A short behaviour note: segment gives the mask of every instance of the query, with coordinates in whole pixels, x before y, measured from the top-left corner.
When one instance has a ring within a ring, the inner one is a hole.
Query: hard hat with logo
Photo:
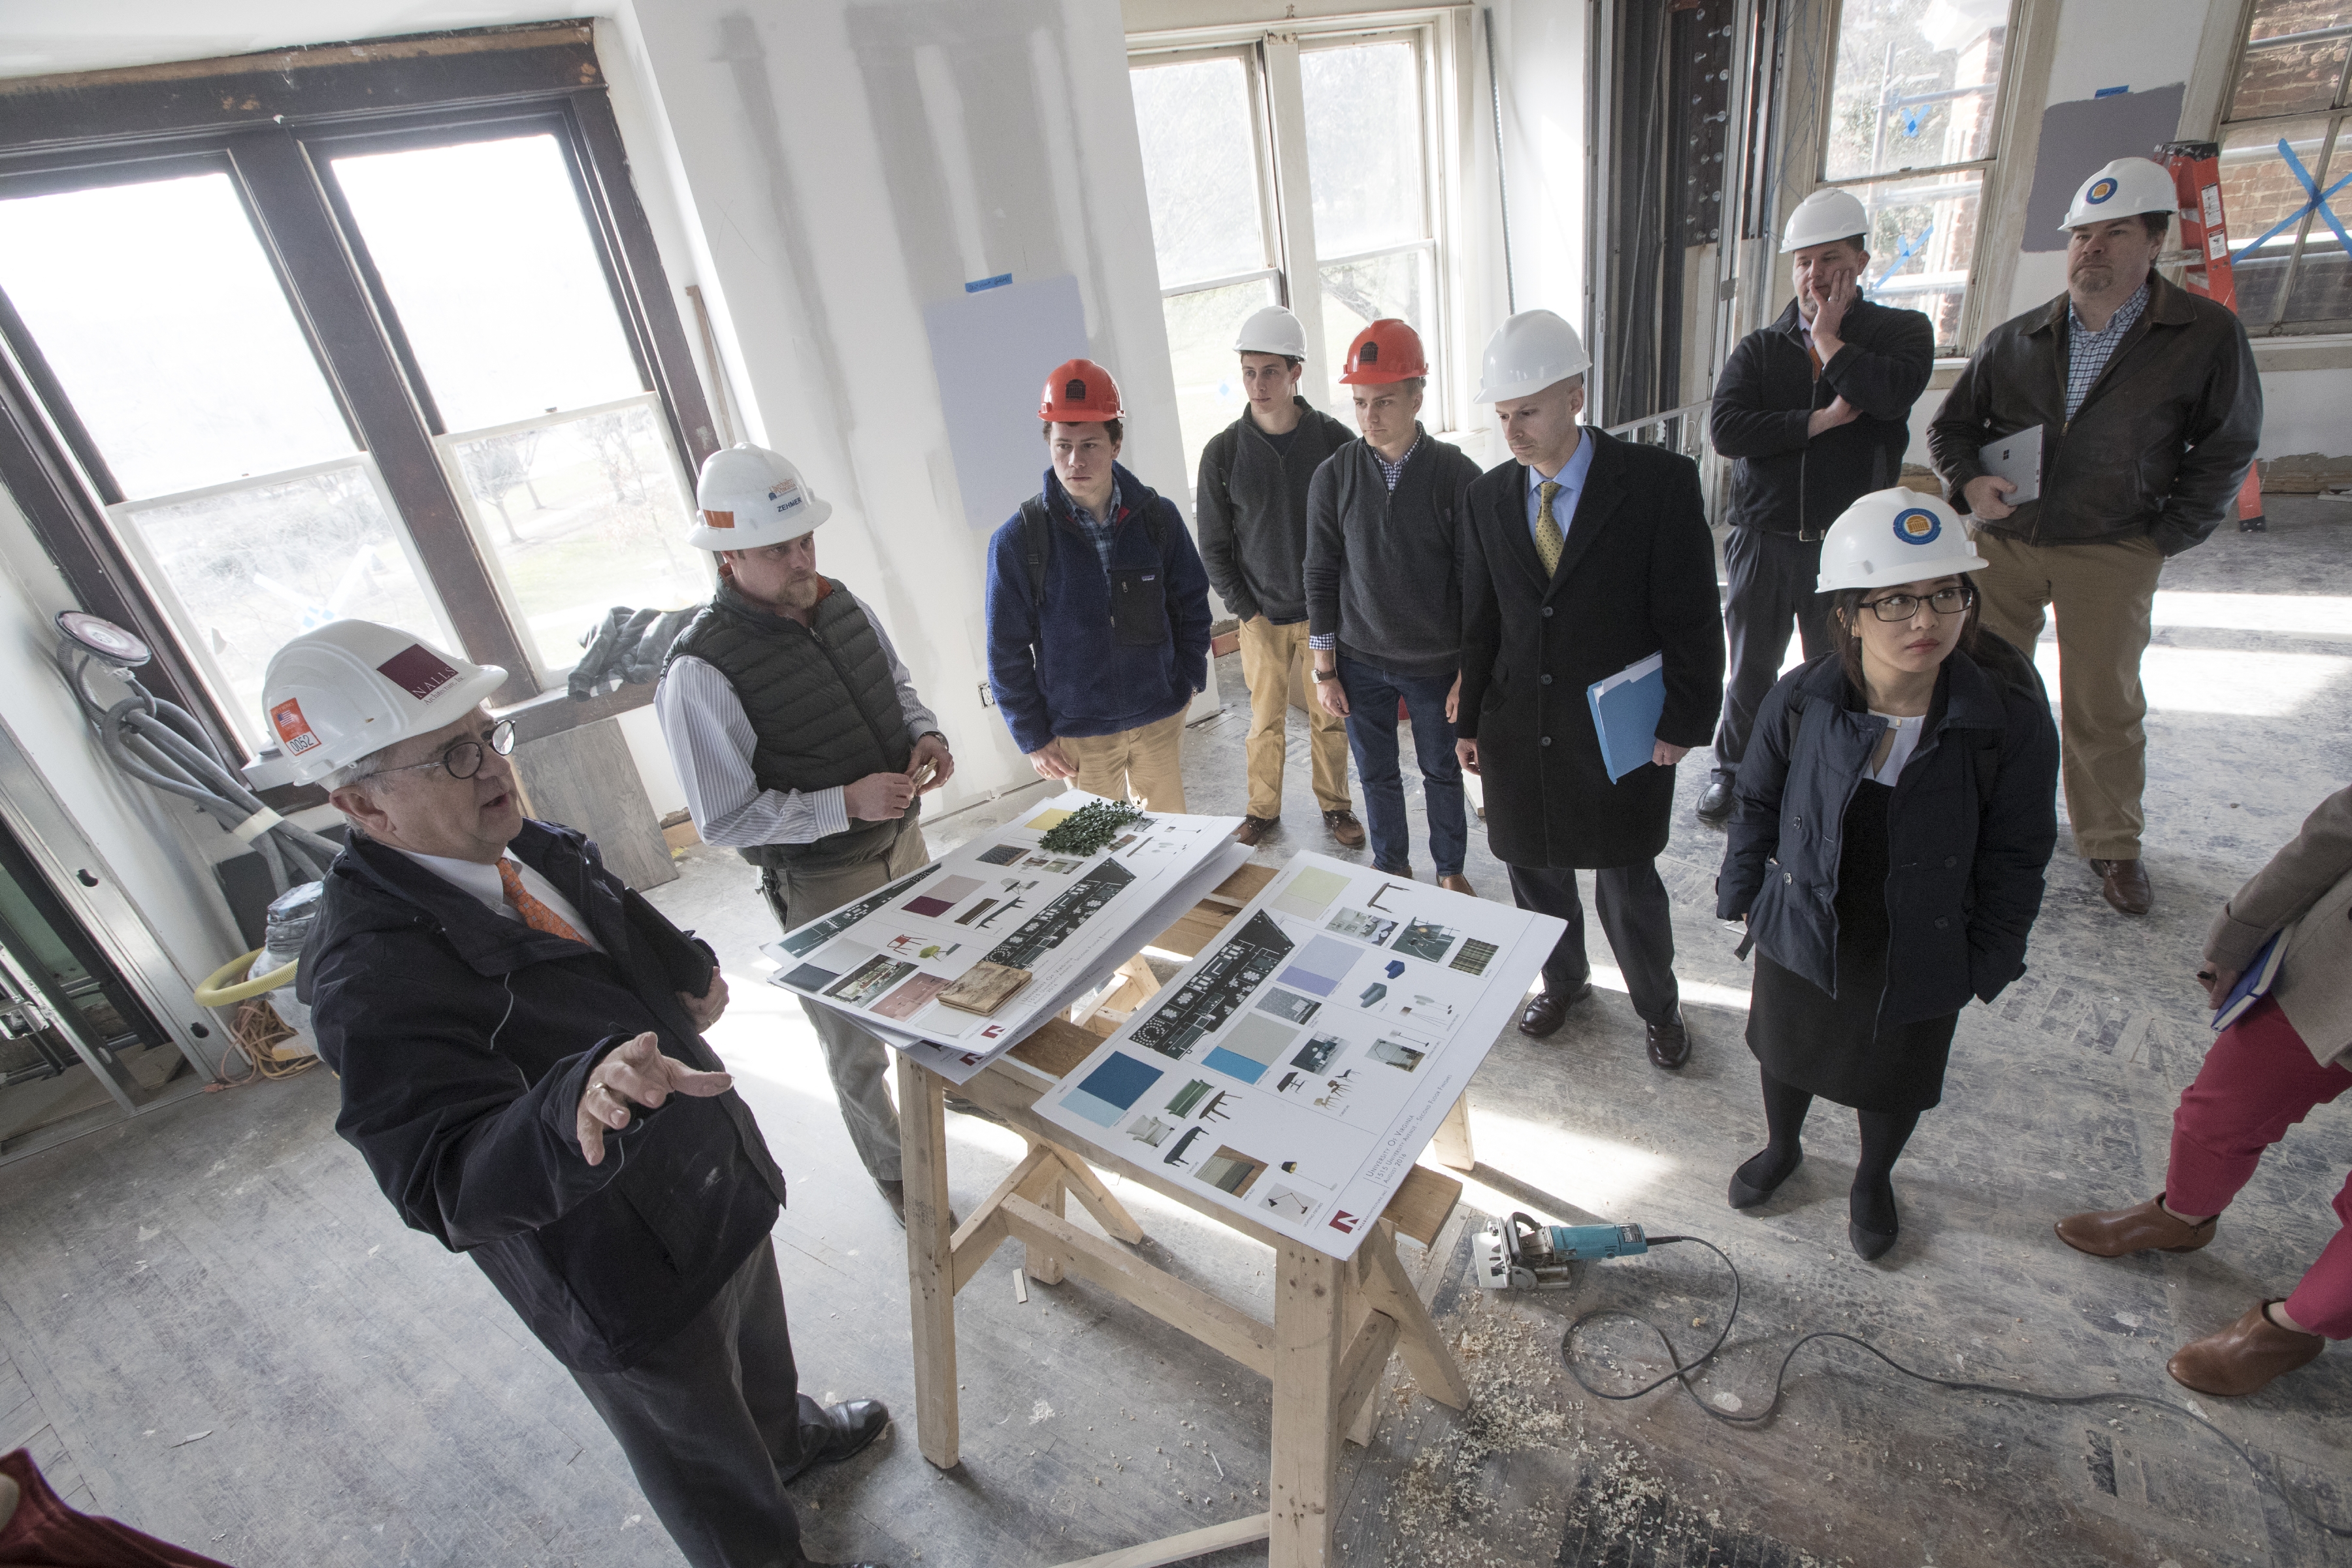
[[[709,551],[751,550],[779,544],[811,532],[829,518],[831,507],[814,494],[794,465],[776,451],[746,443],[716,451],[704,462],[696,489],[700,519],[688,536],[691,546]]]
[[[283,752],[294,783],[310,783],[404,739],[436,731],[467,713],[503,683],[508,672],[497,666],[478,666],[424,642],[409,632],[365,620],[346,618],[306,633],[285,644],[270,660],[264,680],[263,701],[268,731]]]
[[[1481,386],[1475,402],[1490,403],[1530,396],[1557,383],[1586,372],[1591,362],[1579,334],[1563,318],[1545,309],[1520,312],[1507,319],[1490,337],[1483,355]]]
[[[1047,423],[1080,423],[1105,422],[1124,416],[1118,387],[1108,371],[1089,359],[1078,358],[1065,362],[1052,372],[1045,384],[1038,416]]]
[[[2112,161],[2092,174],[2077,191],[2062,226],[2068,230],[2089,224],[2146,213],[2161,212],[2170,216],[2178,210],[2179,198],[2173,176],[2154,161],[2140,157],[2126,157]]]
[[[1253,313],[1242,325],[1234,346],[1236,352],[1276,354],[1303,360],[1307,353],[1303,325],[1292,311],[1282,306],[1267,306]]]
[[[1346,384],[1387,384],[1429,374],[1421,341],[1413,329],[1400,319],[1385,318],[1374,321],[1360,331],[1350,344],[1339,381]]]
[[[1822,542],[1817,592],[1887,587],[1983,569],[1990,564],[1976,552],[1960,515],[1943,499],[1902,487],[1864,494],[1849,506],[1833,523]]]
[[[1800,204],[1785,224],[1780,251],[1782,255],[1814,246],[1861,237],[1865,246],[1871,222],[1862,202],[1848,190],[1832,187],[1816,190]]]

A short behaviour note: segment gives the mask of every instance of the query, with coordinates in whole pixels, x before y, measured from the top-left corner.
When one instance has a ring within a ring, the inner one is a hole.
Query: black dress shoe
[[[1591,996],[1591,987],[1589,981],[1581,984],[1573,993],[1557,994],[1547,990],[1539,994],[1528,1005],[1518,1024],[1519,1032],[1532,1038],[1543,1038],[1554,1033],[1560,1026],[1570,1006]]]
[[[1864,1261],[1874,1261],[1891,1249],[1898,1238],[1898,1232],[1878,1232],[1865,1228],[1858,1222],[1849,1219],[1849,1240],[1853,1251]]]
[[[1776,1172],[1771,1167],[1772,1150],[1769,1147],[1739,1166],[1731,1176],[1728,1185],[1728,1204],[1734,1209],[1745,1209],[1761,1204],[1801,1165],[1803,1155],[1801,1150]]]
[[[1678,1010],[1671,1019],[1664,1023],[1651,1023],[1646,1026],[1647,1048],[1650,1060],[1659,1068],[1673,1070],[1679,1069],[1689,1061],[1691,1051],[1690,1041],[1683,1017]]]
[[[842,1462],[871,1445],[889,1425],[890,1415],[885,1405],[878,1400],[855,1400],[825,1407],[821,1439],[818,1427],[802,1427],[803,1458],[800,1464],[779,1477],[788,1482],[818,1466]]]
[[[1710,826],[1719,826],[1732,815],[1735,805],[1733,795],[1734,775],[1721,772],[1712,773],[1696,803],[1696,814],[1699,820]]]

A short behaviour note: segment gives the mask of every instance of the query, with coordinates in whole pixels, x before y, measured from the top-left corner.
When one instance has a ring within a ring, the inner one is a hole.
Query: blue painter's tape
[[[2110,97],[2127,94],[2131,89],[2126,85],[2095,89],[2094,95],[2095,99],[2103,99]]]
[[[985,279],[969,281],[964,286],[968,293],[974,293],[1008,285],[1013,281],[1013,274],[1007,273]]]

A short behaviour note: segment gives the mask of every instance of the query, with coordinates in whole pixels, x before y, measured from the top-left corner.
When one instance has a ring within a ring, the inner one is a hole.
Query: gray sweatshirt
[[[1247,412],[1209,441],[1202,455],[1195,501],[1197,535],[1203,564],[1218,594],[1239,618],[1247,620],[1262,615],[1278,625],[1307,619],[1302,574],[1306,548],[1308,492],[1312,476],[1332,452],[1354,438],[1347,426],[1299,399],[1301,416],[1285,450],[1277,451]]]
[[[1465,513],[1463,494],[1481,470],[1460,448],[1429,437],[1416,426],[1416,444],[1392,492],[1387,488],[1376,453],[1360,437],[1338,449],[1317,471],[1309,490],[1306,583],[1310,637],[1337,634],[1339,652],[1393,675],[1449,676],[1458,668],[1462,618],[1457,528]]]

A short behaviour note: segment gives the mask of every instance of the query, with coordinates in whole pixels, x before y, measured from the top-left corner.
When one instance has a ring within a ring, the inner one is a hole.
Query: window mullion
[[[1271,123],[1271,140],[1281,220],[1281,239],[1291,308],[1303,324],[1309,363],[1323,368],[1335,363],[1325,340],[1321,282],[1314,230],[1307,149],[1303,84],[1297,36],[1288,34],[1267,35],[1263,47]]]

